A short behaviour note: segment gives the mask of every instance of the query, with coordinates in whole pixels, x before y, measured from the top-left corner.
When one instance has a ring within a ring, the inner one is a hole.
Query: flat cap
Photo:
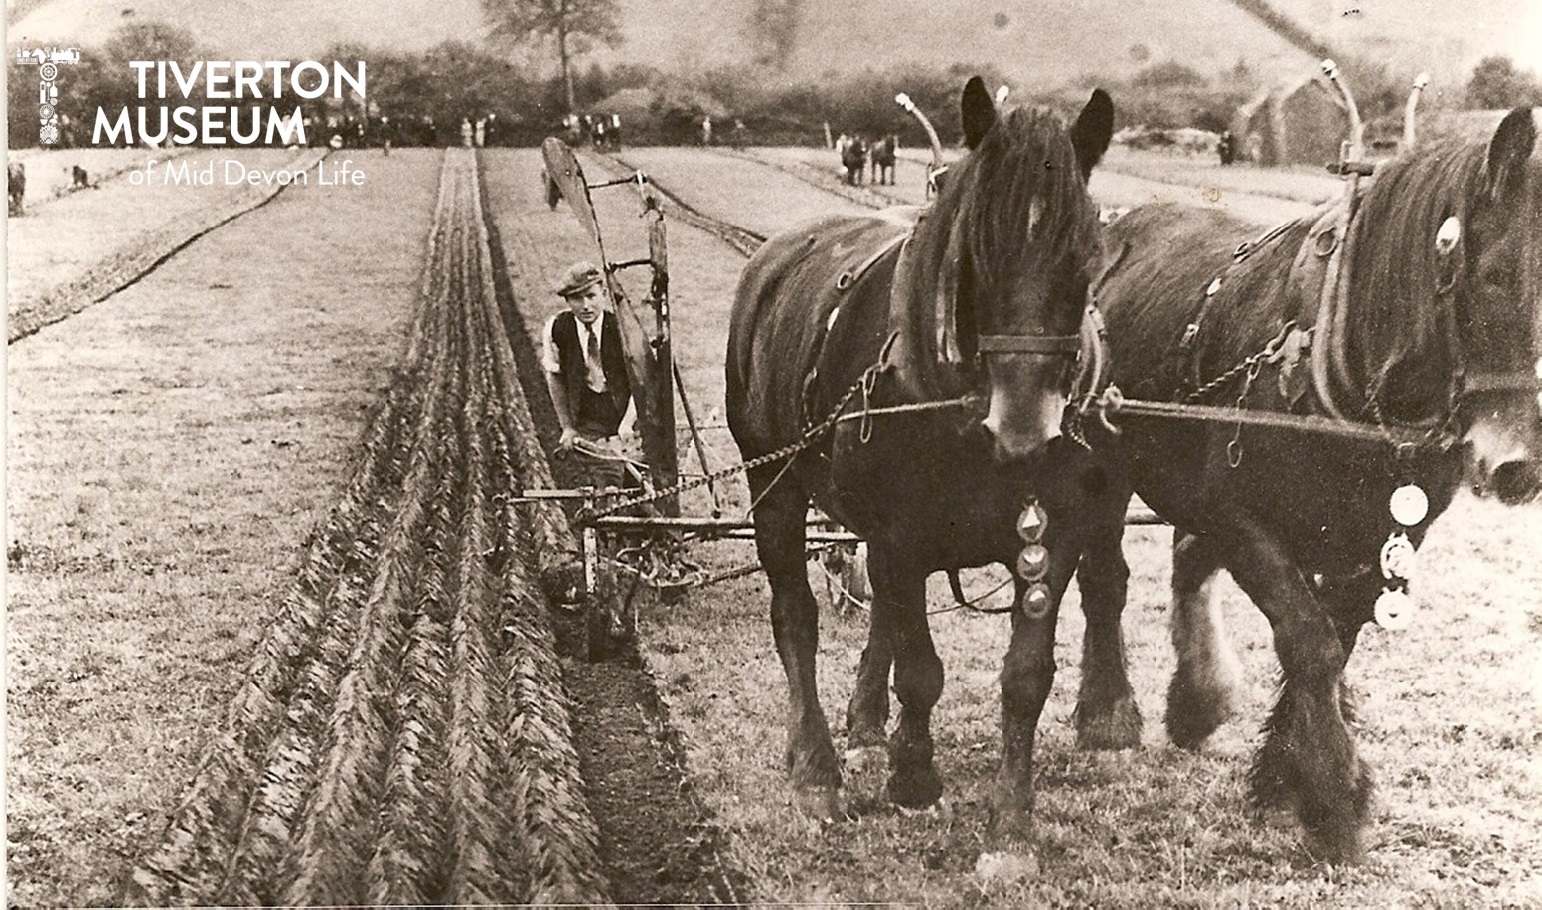
[[[581,261],[571,266],[566,272],[562,281],[556,289],[557,294],[566,297],[578,294],[598,283],[604,278],[600,269],[592,263],[587,261]]]

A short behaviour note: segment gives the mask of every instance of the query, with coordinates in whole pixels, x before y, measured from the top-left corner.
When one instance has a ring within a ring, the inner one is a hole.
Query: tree
[[[590,50],[596,41],[612,48],[624,40],[618,24],[619,6],[616,0],[482,0],[485,15],[491,22],[493,35],[519,42],[541,41],[550,37],[555,39],[567,107],[571,113],[577,110],[571,58]]]
[[[1510,57],[1500,55],[1483,58],[1475,67],[1466,90],[1466,100],[1469,107],[1477,109],[1497,109],[1542,104],[1542,86],[1535,75],[1528,71],[1518,71]]]

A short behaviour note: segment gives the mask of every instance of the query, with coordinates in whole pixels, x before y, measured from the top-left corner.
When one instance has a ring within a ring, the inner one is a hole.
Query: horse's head
[[[1100,251],[1098,211],[1088,196],[1085,183],[1110,142],[1114,108],[1107,93],[1096,90],[1070,130],[1052,112],[1022,108],[1000,115],[980,78],[968,82],[961,101],[965,141],[972,153],[954,167],[927,221],[945,250],[937,261],[938,358],[967,364],[982,358],[989,409],[983,425],[994,439],[998,458],[1019,459],[1059,434],[1091,273]]]
[[[1542,457],[1542,412],[1535,392],[1542,365],[1542,170],[1532,159],[1536,135],[1530,108],[1517,108],[1507,115],[1485,145],[1458,211],[1453,211],[1435,243],[1450,246],[1448,274],[1441,276],[1452,288],[1465,355],[1461,404],[1474,489],[1511,504],[1530,500],[1539,489],[1539,461]]]
[[[1511,503],[1530,499],[1539,487],[1538,459],[1542,459],[1542,423],[1536,393],[1542,346],[1542,170],[1531,160],[1536,134],[1530,109],[1518,108],[1509,113],[1486,142],[1436,145],[1378,168],[1357,220],[1389,241],[1360,247],[1353,264],[1376,304],[1367,316],[1390,328],[1416,322],[1425,341],[1396,352],[1385,378],[1392,399],[1418,400],[1412,389],[1442,390],[1453,375],[1457,423],[1469,448],[1474,487]]]
[[[1542,169],[1532,158],[1536,134],[1530,108],[1517,108],[1505,117],[1485,147],[1480,180],[1470,198],[1461,239],[1463,279],[1458,287],[1467,299],[1459,301],[1459,311],[1469,314],[1462,327],[1464,338],[1469,340],[1463,401],[1475,488],[1511,504],[1530,500],[1540,488],[1538,463],[1542,456],[1542,403],[1535,394],[1536,382],[1542,375]]]

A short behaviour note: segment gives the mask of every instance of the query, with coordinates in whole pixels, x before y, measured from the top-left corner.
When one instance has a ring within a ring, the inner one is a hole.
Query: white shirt
[[[553,330],[556,319],[563,314],[559,312],[548,319],[544,327],[543,336],[542,365],[545,371],[552,374],[561,374],[560,358],[553,337]],[[601,352],[603,343],[603,327],[607,314],[602,310],[599,315],[590,326],[575,318],[581,352],[587,364],[588,358],[589,335],[594,335],[596,350]],[[598,387],[595,382],[587,380],[591,373],[586,370],[586,383],[593,392],[604,392],[603,369],[593,371],[593,375],[599,377]]]

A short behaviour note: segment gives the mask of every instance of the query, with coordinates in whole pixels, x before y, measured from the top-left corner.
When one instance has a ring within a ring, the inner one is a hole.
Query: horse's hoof
[[[1305,846],[1307,852],[1314,861],[1325,862],[1334,866],[1358,865],[1364,861],[1365,854],[1358,830],[1346,832],[1335,832],[1330,836],[1307,834]]]
[[[827,823],[843,819],[846,817],[839,790],[833,787],[820,786],[799,788],[794,793],[793,802],[799,812],[808,818]]]
[[[896,771],[891,774],[886,786],[886,792],[890,801],[899,806],[912,809],[923,809],[935,803],[941,798],[942,786],[940,778],[932,768],[908,772]]]
[[[975,869],[976,875],[986,883],[995,884],[1011,884],[1024,882],[1037,877],[1039,873],[1039,865],[1036,855],[1030,852],[984,852],[978,858]]]
[[[1235,715],[1235,695],[1232,685],[1221,683],[1208,684],[1182,681],[1176,674],[1170,683],[1164,721],[1170,739],[1177,747],[1192,750],[1200,749],[1210,734]]]
[[[1139,710],[1132,697],[1116,701],[1107,711],[1091,716],[1077,712],[1077,746],[1085,750],[1113,750],[1140,748],[1143,724]]]
[[[847,749],[843,756],[845,772],[848,776],[861,777],[872,777],[881,774],[887,770],[888,760],[887,750],[881,746],[865,745]]]

